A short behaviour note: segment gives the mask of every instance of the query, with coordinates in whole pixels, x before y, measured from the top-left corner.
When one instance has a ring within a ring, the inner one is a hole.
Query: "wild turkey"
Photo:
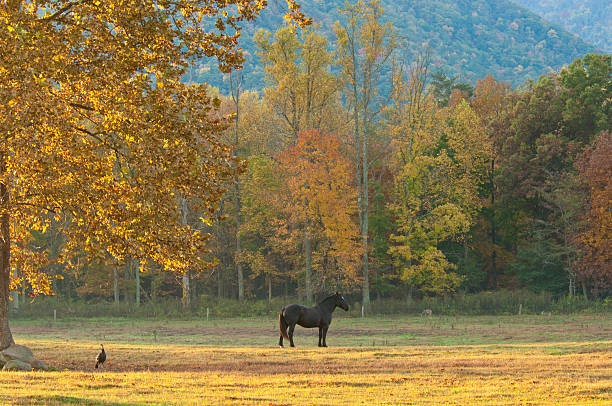
[[[101,351],[96,357],[96,361],[95,368],[97,369],[99,365],[101,365],[105,362],[106,358],[106,354],[103,346],[101,343]]]

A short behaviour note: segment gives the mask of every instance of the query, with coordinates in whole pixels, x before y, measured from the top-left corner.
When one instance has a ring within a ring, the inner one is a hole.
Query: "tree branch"
[[[44,17],[37,20],[39,22],[48,22],[52,21],[57,20],[69,12],[73,7],[81,5],[89,2],[92,0],[80,0],[78,1],[69,1],[66,5],[49,16]]]

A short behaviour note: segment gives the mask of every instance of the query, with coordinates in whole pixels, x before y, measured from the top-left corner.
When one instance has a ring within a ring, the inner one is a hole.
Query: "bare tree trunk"
[[[363,278],[362,303],[366,308],[370,305],[369,282],[369,261],[368,252],[369,212],[369,199],[368,176],[367,134],[367,131],[363,133],[363,145],[362,149],[363,155],[363,161],[362,165],[363,173],[363,212],[362,243],[364,252],[363,253]]]
[[[190,280],[188,272],[187,272],[182,275],[182,286],[183,290],[182,295],[182,302],[183,308],[187,309],[190,308],[191,299],[190,292]]]
[[[223,297],[223,264],[221,258],[219,258],[219,262],[216,267],[217,281],[217,295],[219,299]],[[218,256],[221,257],[220,225],[219,222],[219,216],[217,215],[215,232],[216,238],[216,250]]]
[[[235,260],[237,276],[238,288],[238,298],[241,303],[244,299],[244,278],[243,271],[240,260],[241,250],[241,243],[239,235],[240,225],[240,213],[241,207],[239,191],[239,187],[238,178],[235,181],[235,206],[236,228],[236,247]]]
[[[220,262],[218,266],[217,264],[217,296],[220,300],[223,296],[223,286],[222,271],[222,267]]]
[[[244,299],[244,275],[240,260],[241,252],[241,243],[239,234],[240,230],[240,215],[241,207],[240,192],[239,177],[234,178],[235,186],[235,200],[234,198],[235,208],[236,233],[235,237],[236,241],[235,263],[237,276],[238,292],[238,298],[241,303]],[[243,77],[240,73],[235,76],[234,77],[230,71],[230,77],[231,95],[235,105],[235,110],[236,114],[234,126],[234,146],[236,155],[238,155],[237,151],[239,138],[240,99],[241,93],[241,88]]]
[[[272,295],[272,283],[271,278],[269,275],[267,279],[268,285],[268,305],[272,304],[271,303]]]
[[[136,302],[136,306],[140,306],[141,293],[140,288],[141,290],[140,279],[140,266],[139,261],[135,261],[131,264],[134,268],[135,275],[136,289],[136,293],[135,298]]]
[[[114,300],[115,304],[118,304],[119,302],[119,297],[118,278],[118,273],[116,267],[114,267],[113,270],[113,284]]]
[[[492,259],[490,281],[490,288],[495,289],[497,288],[497,266],[496,261],[497,257],[496,246],[496,231],[495,208],[495,192],[494,179],[495,161],[493,158],[491,161],[491,173],[490,177],[491,183],[491,227]]]
[[[310,222],[308,218],[306,226],[304,247],[305,251],[305,265],[306,269],[305,282],[305,286],[306,300],[308,304],[312,304],[313,300],[312,291],[312,252],[310,230]]]
[[[0,207],[2,211],[0,218],[0,319],[0,350],[4,349],[15,343],[9,326],[9,305],[10,267],[10,246],[11,242],[10,229],[10,199],[8,187],[3,181],[0,185]],[[6,164],[3,156],[0,165],[0,174],[6,175]]]
[[[188,309],[190,306],[190,296],[189,273],[187,270],[182,276],[182,304],[184,309]],[[185,198],[181,198],[181,205],[182,225],[185,226],[187,225],[187,202]]]

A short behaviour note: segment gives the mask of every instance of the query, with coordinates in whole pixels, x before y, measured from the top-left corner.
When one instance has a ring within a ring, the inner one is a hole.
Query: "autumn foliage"
[[[45,232],[52,222],[66,239],[60,259],[71,265],[83,252],[89,260],[121,264],[132,258],[140,260],[143,267],[157,265],[179,272],[207,267],[205,241],[210,237],[197,226],[181,224],[179,202],[187,198],[191,210],[202,213],[203,220],[212,216],[230,181],[244,168],[220,136],[228,123],[212,114],[220,102],[208,96],[205,86],[184,85],[179,79],[195,58],[216,57],[223,72],[238,68],[244,60],[237,43],[242,23],[255,20],[266,3],[245,0],[211,1],[42,1],[3,1],[0,5],[0,129],[3,139],[0,155],[0,204],[2,212],[2,261],[0,265],[1,349],[13,342],[7,324],[9,273],[19,274],[12,281],[32,285],[32,293],[50,293],[50,284],[44,273],[38,273],[35,258],[23,251],[31,250],[30,232]],[[289,19],[299,24],[308,23],[298,6],[289,0]],[[18,262],[10,263],[10,251]]]
[[[261,1],[85,1],[7,2],[0,3],[0,229],[0,316],[3,347],[10,343],[7,320],[9,290],[33,295],[53,293],[107,298],[123,289],[125,299],[135,290],[149,300],[180,291],[175,273],[194,288],[183,295],[252,298],[296,294],[310,300],[332,289],[342,289],[368,308],[371,295],[400,298],[519,288],[599,298],[610,294],[610,124],[610,55],[587,55],[564,68],[514,89],[488,75],[473,86],[431,71],[433,64],[426,50],[414,61],[401,60],[400,41],[378,0],[346,5],[335,28],[336,38],[326,38],[316,25],[300,32],[296,26],[310,23],[295,1],[287,1],[288,25],[273,33],[259,31],[254,38],[267,80],[263,91],[245,90],[240,67],[245,61],[238,43],[244,25],[255,21],[267,4]],[[184,83],[185,73],[200,59],[215,57],[233,92],[230,98],[207,86]]]
[[[279,157],[286,177],[288,194],[286,202],[287,218],[294,225],[305,225],[314,237],[315,243],[313,266],[317,273],[318,285],[340,278],[346,286],[360,282],[357,273],[360,251],[359,230],[354,221],[357,213],[355,188],[352,175],[353,167],[345,152],[339,137],[314,130],[300,132],[295,144],[287,148]]]
[[[604,290],[612,288],[612,133],[606,131],[599,135],[592,146],[587,149],[578,165],[580,170],[580,174],[588,186],[588,197],[589,205],[585,214],[584,223],[585,230],[578,235],[579,242],[584,250],[584,255],[581,259],[580,266],[580,276],[598,290]]]

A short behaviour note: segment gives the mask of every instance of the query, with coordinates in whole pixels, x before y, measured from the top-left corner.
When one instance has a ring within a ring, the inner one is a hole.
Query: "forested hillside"
[[[529,79],[535,79],[542,74],[558,69],[575,59],[596,49],[577,37],[508,0],[491,1],[483,0],[456,1],[452,0],[415,0],[398,2],[390,0],[385,0],[381,2],[385,12],[383,20],[391,22],[401,40],[402,59],[412,62],[417,54],[430,52],[433,64],[452,76],[457,76],[463,80],[472,83],[489,73],[516,86]],[[261,89],[264,77],[262,64],[257,57],[253,36],[261,28],[274,32],[282,26],[284,10],[273,1],[257,23],[247,26],[242,35],[242,46],[250,56],[245,67],[246,89]],[[336,20],[341,19],[339,11],[344,5],[344,0],[321,1],[307,0],[301,2],[304,10],[315,22],[321,25],[320,30],[331,42],[335,41],[332,28]],[[229,88],[226,81],[216,70],[216,63],[211,59],[202,61],[185,76],[187,81],[208,82],[226,92]]]
[[[605,0],[514,0],[518,3],[541,16],[547,20],[558,25],[571,32],[578,35],[585,40],[593,44],[605,52],[612,52],[612,2]]]

